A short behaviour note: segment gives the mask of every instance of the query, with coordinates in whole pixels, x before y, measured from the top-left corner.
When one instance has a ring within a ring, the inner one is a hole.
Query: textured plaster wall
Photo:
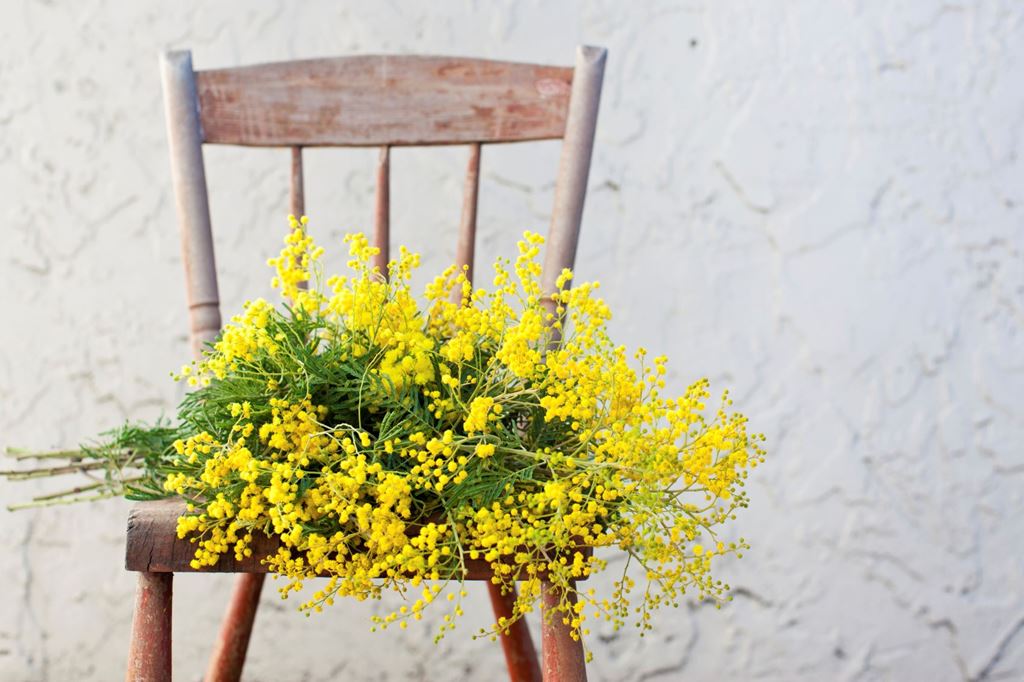
[[[722,612],[699,605],[661,614],[653,637],[596,628],[593,680],[991,680],[1024,678],[1024,160],[1024,5],[1014,2],[511,2],[250,2],[0,1],[0,445],[61,448],[126,419],[170,413],[180,395],[166,374],[187,357],[185,304],[156,62],[158,49],[190,47],[200,68],[304,57],[373,52],[444,53],[569,64],[577,42],[605,45],[610,54],[578,267],[582,278],[602,278],[619,340],[671,355],[676,388],[703,374],[725,387],[769,439],[771,460],[752,481],[753,507],[737,527],[756,545],[746,558],[721,565],[737,597]],[[14,513],[0,512],[0,680],[113,680],[123,675],[134,581],[121,569],[126,503]],[[430,626],[371,636],[367,620],[375,605],[346,603],[311,621],[300,617],[267,589],[246,674],[252,680],[497,680],[502,663],[497,646],[468,637],[488,616],[482,592],[456,635],[435,647]],[[225,311],[266,290],[267,273],[259,264],[277,247],[287,203],[287,152],[212,149],[206,154]],[[393,229],[398,239],[429,254],[427,271],[453,256],[464,148],[395,152]],[[483,262],[509,249],[522,228],[545,229],[559,147],[545,143],[485,150],[481,213]],[[369,226],[373,151],[310,152],[308,209],[322,238]],[[176,582],[175,650],[178,680],[199,680],[230,581],[182,575]],[[2,483],[0,501],[22,500],[44,487]]]

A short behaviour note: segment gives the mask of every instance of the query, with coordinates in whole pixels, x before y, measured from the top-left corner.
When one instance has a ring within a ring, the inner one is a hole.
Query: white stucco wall
[[[653,637],[599,629],[592,680],[991,680],[1024,678],[1024,159],[1024,6],[1016,2],[639,2],[245,3],[1,0],[0,10],[0,446],[65,447],[127,418],[172,413],[180,389],[166,377],[188,355],[184,298],[156,60],[158,49],[190,47],[198,68],[365,52],[439,53],[569,64],[577,43],[605,45],[610,53],[578,266],[581,278],[601,278],[620,340],[671,355],[675,387],[706,374],[768,435],[771,460],[752,480],[753,507],[738,526],[755,546],[745,559],[721,566],[737,597],[722,611],[696,606],[662,614]],[[121,569],[126,502],[0,515],[0,680],[119,680],[127,649],[134,579]],[[496,680],[502,664],[497,645],[468,638],[488,613],[483,593],[455,636],[435,647],[430,626],[372,636],[368,605],[345,603],[310,621],[267,590],[246,673],[251,680]],[[211,149],[207,155],[225,312],[267,287],[262,260],[276,248],[287,208],[287,152]],[[395,238],[429,254],[427,270],[453,256],[464,148],[395,152]],[[544,144],[484,150],[481,262],[509,248],[523,228],[545,229],[559,148]],[[324,239],[370,225],[373,151],[310,152],[307,211]],[[228,579],[180,576],[175,585],[177,679],[199,679],[229,586]],[[23,500],[40,487],[0,483],[0,501]]]

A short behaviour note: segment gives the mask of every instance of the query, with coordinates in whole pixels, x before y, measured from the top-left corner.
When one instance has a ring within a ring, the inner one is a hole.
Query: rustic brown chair
[[[445,57],[401,56],[360,56],[288,62],[194,72],[190,52],[171,52],[160,56],[172,169],[187,285],[192,348],[195,355],[220,331],[221,319],[202,144],[291,148],[291,213],[303,215],[303,147],[379,146],[373,242],[381,249],[377,264],[387,263],[389,250],[389,151],[392,146],[469,145],[469,158],[456,261],[473,268],[481,148],[483,144],[552,139],[563,140],[542,279],[546,291],[552,292],[561,269],[574,266],[606,56],[604,48],[579,47],[574,68]],[[176,537],[175,521],[182,508],[178,501],[138,504],[129,515],[125,567],[139,573],[127,680],[164,681],[171,680],[171,613],[173,572],[189,572],[194,545]],[[206,682],[226,682],[239,680],[266,570],[258,559],[274,551],[272,538],[257,539],[253,558],[240,562],[228,557],[204,571],[240,573],[207,671]],[[582,644],[572,639],[560,617],[542,624],[543,677],[526,624],[522,620],[501,640],[512,681],[553,680],[586,680]],[[496,616],[510,616],[514,595],[504,595],[490,583],[486,565],[468,566],[467,580],[486,580]],[[542,606],[558,603],[559,595],[545,583]]]

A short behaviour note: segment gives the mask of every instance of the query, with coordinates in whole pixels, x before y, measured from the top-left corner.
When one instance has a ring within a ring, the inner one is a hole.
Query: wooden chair
[[[186,274],[192,347],[195,356],[219,332],[221,321],[202,144],[220,144],[291,148],[291,213],[303,215],[303,147],[379,146],[373,242],[381,248],[378,264],[386,264],[389,252],[389,151],[392,146],[468,144],[469,157],[456,261],[473,268],[481,149],[486,144],[562,138],[563,142],[541,283],[551,293],[561,269],[574,266],[606,56],[604,48],[579,47],[574,68],[445,57],[397,56],[362,56],[289,62],[194,72],[190,52],[171,52],[160,56],[174,186]],[[171,679],[171,613],[173,572],[188,572],[195,545],[177,538],[174,524],[182,508],[178,501],[138,504],[129,517],[125,567],[139,575],[127,676],[130,681],[166,681]],[[240,572],[207,672],[206,682],[223,682],[239,680],[266,570],[257,559],[274,551],[273,538],[257,539],[252,560],[237,562],[230,556],[205,571]],[[586,680],[582,644],[572,639],[561,618],[553,618],[542,627],[543,680]],[[511,678],[517,682],[542,680],[539,664],[525,621],[519,621],[510,634],[501,638]],[[504,595],[487,581],[496,617],[510,615],[515,595]],[[491,577],[485,565],[468,567],[467,580],[486,580]],[[560,594],[545,583],[541,607],[558,604]]]

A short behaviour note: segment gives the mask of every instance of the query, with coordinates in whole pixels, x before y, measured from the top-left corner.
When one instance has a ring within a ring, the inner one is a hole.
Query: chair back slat
[[[193,355],[198,359],[206,342],[212,341],[220,331],[221,323],[217,277],[202,149],[202,136],[198,111],[196,84],[190,52],[168,52],[161,56],[161,69],[172,174],[185,270],[190,327],[190,338]]]
[[[302,155],[302,148],[294,145],[291,149],[291,168],[289,201],[290,213],[297,218],[301,218],[305,213],[303,160]]]
[[[197,72],[196,78],[204,142],[256,146],[355,146],[461,144],[475,142],[506,142],[562,138],[574,70],[569,68],[462,58],[414,56],[355,56],[286,62]]]
[[[390,255],[390,147],[385,145],[381,147],[376,168],[376,184],[375,199],[373,245],[379,248],[379,252],[374,258],[373,263],[378,266],[382,274],[387,275],[387,265]]]
[[[464,184],[463,201],[459,232],[456,250],[456,265],[460,267],[466,266],[468,279],[472,284],[473,276],[480,167],[482,146],[479,142],[470,145],[470,151]],[[458,302],[461,297],[461,291],[457,288],[452,291],[452,300]]]

